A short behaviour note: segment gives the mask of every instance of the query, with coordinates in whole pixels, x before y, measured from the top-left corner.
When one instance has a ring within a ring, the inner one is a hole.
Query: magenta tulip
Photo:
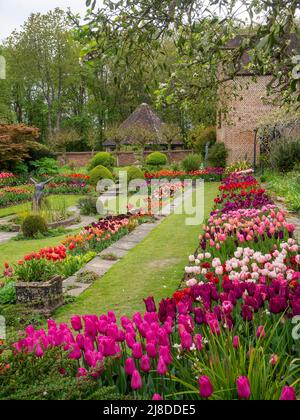
[[[133,374],[132,375],[131,382],[131,386],[133,390],[137,390],[141,388],[142,388],[142,379],[140,373],[139,374],[138,370],[134,370]]]
[[[157,355],[157,351],[156,346],[154,343],[151,342],[146,344],[146,351],[149,357],[155,359]]]
[[[83,326],[82,327],[81,317],[79,316],[73,316],[71,319],[71,323],[72,327],[75,331],[79,331],[82,330]]]
[[[282,391],[280,399],[282,401],[286,401],[290,400],[296,401],[297,399],[296,393],[294,388],[289,386],[285,386]]]
[[[244,399],[248,400],[250,398],[251,394],[251,389],[249,381],[247,377],[245,376],[240,376],[237,380],[236,382],[237,386],[237,390],[239,399]]]
[[[150,371],[151,369],[151,363],[149,357],[147,355],[143,355],[141,359],[140,366],[141,366],[141,370],[146,373]]]
[[[131,358],[127,358],[125,362],[125,373],[128,375],[132,375],[135,369],[136,369],[135,366],[134,360]]]
[[[213,388],[212,384],[210,380],[207,376],[201,376],[198,381],[199,387],[200,397],[208,399],[213,393]]]
[[[157,373],[162,376],[164,376],[167,372],[167,366],[162,356],[160,356],[158,361],[157,368]]]
[[[257,339],[264,338],[266,334],[265,331],[264,326],[259,326],[256,333],[256,337],[259,338]]]
[[[137,342],[133,344],[132,349],[132,356],[136,359],[141,359],[141,358],[143,354],[142,344],[139,342]]]
[[[156,401],[160,400],[164,400],[163,399],[160,394],[154,394],[152,398],[153,401],[158,400]]]
[[[239,337],[237,336],[236,335],[233,339],[233,348],[236,349],[239,347],[240,343]]]

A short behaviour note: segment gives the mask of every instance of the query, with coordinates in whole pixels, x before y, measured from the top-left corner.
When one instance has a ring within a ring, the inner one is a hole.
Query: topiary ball
[[[133,166],[129,168],[128,167],[127,174],[127,179],[128,183],[134,180],[144,179],[144,174],[142,170],[137,167]]]
[[[113,167],[115,163],[115,159],[110,153],[106,152],[99,152],[93,157],[89,165],[89,170],[91,170],[95,168],[100,165],[110,169],[113,168]]]
[[[48,231],[48,229],[47,224],[44,218],[39,215],[28,215],[24,220],[22,225],[22,229],[23,235],[27,238],[33,238],[36,234],[40,233],[42,234]]]
[[[101,165],[99,165],[90,171],[89,176],[90,174],[90,179],[91,185],[96,186],[99,181],[105,179],[113,180],[113,176],[110,170],[107,168]]]
[[[146,159],[146,164],[150,166],[161,166],[166,165],[168,160],[166,155],[164,153],[158,152],[152,152]]]

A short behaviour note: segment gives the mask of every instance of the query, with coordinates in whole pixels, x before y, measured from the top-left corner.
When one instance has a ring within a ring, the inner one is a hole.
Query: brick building
[[[272,75],[257,76],[255,82],[247,67],[250,62],[250,58],[248,53],[244,52],[240,58],[239,69],[235,78],[222,84],[219,93],[219,99],[220,109],[226,109],[226,116],[223,112],[219,111],[217,125],[217,142],[224,142],[229,151],[228,163],[246,159],[250,162],[254,162],[255,148],[255,130],[259,125],[260,121],[276,109],[275,105],[266,102],[263,98],[266,97],[268,83],[271,79]],[[226,48],[229,51],[233,51],[240,46],[242,40],[242,36],[238,36],[229,42]],[[259,155],[259,142],[257,142],[256,151],[257,158]],[[225,73],[220,72],[220,76]]]
[[[270,113],[274,111],[275,106],[262,100],[266,93],[267,85],[271,76],[258,76],[256,82],[252,81],[249,74],[239,74],[234,81],[226,82],[221,91],[220,95],[228,107],[228,111],[225,116],[220,113],[218,117],[217,126],[217,142],[224,142],[229,151],[228,163],[246,159],[252,163],[254,159],[254,139],[255,135],[254,131],[259,124],[260,120]],[[238,96],[231,95],[232,89],[234,85],[238,85]],[[256,152],[259,157],[259,143],[257,142]],[[226,103],[225,95],[230,99]]]

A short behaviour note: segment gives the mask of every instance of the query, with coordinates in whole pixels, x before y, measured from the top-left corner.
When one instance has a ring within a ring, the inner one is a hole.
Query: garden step
[[[78,273],[81,273],[85,271],[90,271],[96,273],[100,277],[104,275],[117,261],[104,260],[98,256],[97,256],[82,268]]]

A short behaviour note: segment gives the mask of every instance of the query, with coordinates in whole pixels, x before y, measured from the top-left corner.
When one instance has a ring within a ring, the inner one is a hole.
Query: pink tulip
[[[193,340],[196,347],[198,351],[201,351],[203,348],[202,336],[199,334],[197,334],[194,336],[194,340]]]
[[[164,400],[163,399],[160,395],[161,394],[154,394],[152,398],[153,401],[158,400],[156,401],[160,400]]]
[[[239,347],[240,343],[239,337],[237,336],[236,335],[233,339],[233,348],[236,349]]]
[[[257,339],[264,338],[266,334],[265,331],[264,326],[259,326],[256,333],[256,337],[259,338]]]
[[[75,345],[74,343],[72,351],[69,353],[68,358],[72,360],[77,360],[81,359],[82,355],[79,347],[76,343]]]
[[[193,340],[191,334],[190,334],[187,332],[185,330],[181,336],[181,345],[183,349],[188,350],[192,347]]]
[[[35,355],[39,358],[43,357],[44,353],[44,351],[41,345],[39,344],[37,344],[35,352]]]

